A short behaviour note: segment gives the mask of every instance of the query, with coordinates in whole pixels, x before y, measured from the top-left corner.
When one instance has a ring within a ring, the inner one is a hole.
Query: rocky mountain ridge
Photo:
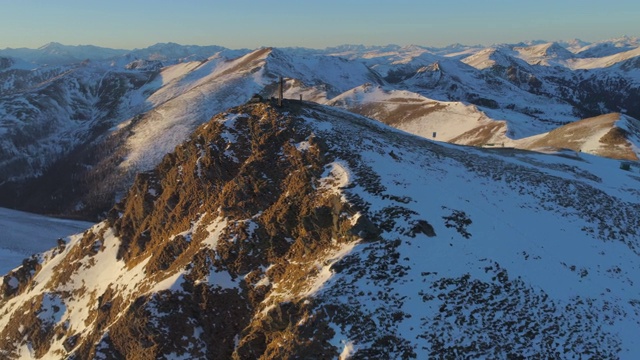
[[[0,348],[6,358],[210,359],[359,358],[498,357],[636,357],[640,350],[635,334],[640,326],[640,294],[632,282],[638,277],[640,202],[638,169],[620,170],[616,161],[584,154],[546,155],[511,149],[478,149],[428,141],[339,109],[308,102],[286,101],[281,109],[261,102],[227,110],[204,124],[153,169],[138,175],[126,196],[110,212],[107,220],[28,260],[4,277],[0,305]]]
[[[213,114],[246,102],[256,93],[267,99],[275,95],[279,76],[285,78],[285,97],[339,106],[434,140],[477,146],[496,144],[517,147],[526,140],[582,119],[614,113],[635,119],[640,118],[637,45],[630,38],[610,41],[611,47],[598,58],[589,58],[573,45],[582,42],[499,45],[491,49],[458,45],[439,49],[416,46],[396,46],[376,47],[348,46],[319,50],[295,48],[244,50],[159,44],[106,59],[109,49],[77,48],[52,44],[37,52],[70,53],[95,50],[96,56],[80,63],[46,66],[6,56],[2,62],[0,97],[0,205],[43,213],[101,220],[116,200],[121,198],[137,172],[150,170],[170,151]],[[633,134],[622,134],[631,151],[593,153],[631,160],[638,146]],[[565,49],[563,60],[550,63],[542,60],[556,56],[541,50]]]

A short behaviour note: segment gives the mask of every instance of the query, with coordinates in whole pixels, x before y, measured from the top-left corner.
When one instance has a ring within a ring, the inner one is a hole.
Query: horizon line
[[[348,43],[344,43],[322,47],[318,47],[294,45],[279,46],[267,45],[263,45],[255,47],[229,47],[224,45],[212,44],[181,43],[173,41],[161,42],[157,42],[147,46],[130,48],[113,47],[88,43],[86,44],[69,44],[57,41],[51,41],[37,47],[9,47],[1,48],[0,51],[9,50],[39,50],[51,45],[58,45],[68,47],[95,47],[104,49],[126,51],[144,50],[157,45],[170,45],[204,47],[219,47],[230,50],[251,50],[263,48],[295,48],[317,50],[322,50],[334,48],[351,46],[366,47],[386,47],[395,46],[403,48],[415,46],[419,47],[440,49],[454,46],[473,47],[489,47],[497,45],[511,45],[541,43],[552,43],[578,41],[590,44],[603,43],[619,40],[631,40],[640,41],[640,36],[631,36],[624,34],[619,36],[609,38],[602,40],[586,40],[576,37],[568,39],[557,39],[553,40],[543,39],[528,39],[515,42],[496,42],[489,44],[477,43],[473,44],[456,42],[440,46],[411,43],[407,44],[394,43],[380,44]]]

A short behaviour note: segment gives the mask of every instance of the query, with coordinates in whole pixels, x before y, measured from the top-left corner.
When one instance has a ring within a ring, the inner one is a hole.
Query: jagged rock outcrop
[[[348,231],[353,226],[344,214],[355,211],[335,195],[315,192],[314,184],[321,176],[327,161],[326,147],[301,120],[291,116],[283,116],[265,104],[257,104],[236,115],[221,115],[196,131],[190,140],[168,155],[154,171],[139,174],[125,199],[112,210],[107,222],[79,236],[71,249],[67,250],[43,285],[62,302],[72,301],[74,295],[57,291],[61,287],[74,283],[73,274],[86,266],[105,266],[90,260],[110,246],[118,246],[110,262],[121,263],[124,273],[143,265],[144,280],[126,297],[109,284],[101,294],[90,288],[82,291],[89,314],[82,322],[95,325],[86,329],[46,326],[37,316],[37,309],[31,318],[18,320],[25,326],[29,324],[57,333],[55,341],[51,336],[27,335],[26,340],[34,350],[35,357],[52,351],[50,341],[59,343],[54,353],[61,354],[60,344],[76,358],[86,358],[100,355],[133,358],[152,358],[175,351],[185,352],[190,341],[182,340],[182,336],[194,336],[195,327],[201,328],[199,338],[210,338],[189,356],[218,354],[213,358],[229,358],[235,349],[234,340],[248,325],[271,285],[255,285],[268,274],[274,283],[292,274],[286,263],[336,246],[335,241],[341,243],[353,241],[361,236]],[[31,277],[41,269],[37,260],[32,267],[30,261],[6,276],[4,298],[7,303],[28,293],[28,286],[39,282]],[[175,273],[181,273],[180,295],[171,291],[149,292],[152,283]],[[235,285],[229,289],[218,288],[215,283],[207,283],[221,271]],[[252,353],[266,345],[243,340],[240,353]],[[286,319],[280,319],[281,325],[253,324],[254,328],[286,326]],[[214,240],[207,229],[216,223],[220,228]],[[16,333],[9,324],[2,333],[9,336]],[[17,348],[5,342],[2,347],[12,353]],[[150,307],[158,312],[158,317],[151,321]],[[372,232],[369,226],[354,227],[368,233]],[[304,151],[296,147],[297,143],[306,143]]]

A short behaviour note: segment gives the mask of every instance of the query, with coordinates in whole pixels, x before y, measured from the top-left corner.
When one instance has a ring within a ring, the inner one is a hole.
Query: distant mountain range
[[[52,42],[38,49],[0,49],[0,205],[45,213],[99,219],[126,190],[137,172],[151,169],[197,127],[218,112],[246,102],[256,93],[268,99],[276,94],[279,76],[285,78],[285,96],[340,107],[430,139],[466,145],[512,147],[548,151],[565,148],[620,159],[637,160],[640,110],[640,40],[626,37],[595,43],[578,41],[505,44],[488,47],[453,45],[447,47],[346,45],[322,50],[301,48],[271,48],[231,50],[216,46],[186,46],[170,43],[130,51],[89,46],[67,46]],[[594,127],[583,127],[579,135],[571,136],[574,122],[601,116],[604,120]],[[562,129],[569,140],[555,136]]]
[[[209,56],[225,49],[219,46],[187,46],[174,43],[159,43],[143,49],[126,50],[106,48],[90,45],[69,46],[55,42],[51,42],[37,49],[20,48],[16,49],[8,48],[0,51],[0,57],[17,58],[36,65],[66,65],[86,61],[109,61],[129,59],[161,60],[171,62],[205,59]]]

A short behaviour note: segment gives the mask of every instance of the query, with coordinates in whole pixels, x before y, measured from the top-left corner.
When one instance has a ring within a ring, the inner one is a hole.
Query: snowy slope
[[[636,38],[624,36],[625,37],[616,38],[593,43],[583,43],[578,45],[570,50],[575,53],[580,57],[587,58],[597,58],[612,55],[634,49],[640,46],[640,38]]]
[[[470,145],[480,145],[490,143],[503,143],[510,140],[504,136],[507,130],[505,121],[496,121],[488,117],[474,105],[469,105],[459,102],[449,102],[433,100],[412,92],[404,90],[388,90],[379,86],[365,85],[350,90],[331,100],[328,105],[339,107],[383,122],[394,127],[416,135],[435,140]]]
[[[369,277],[360,275],[350,277],[342,270],[327,284],[326,299],[338,296],[346,307],[365,307],[364,313],[371,314],[393,307],[403,313],[404,320],[388,331],[389,335],[400,335],[405,339],[432,339],[431,347],[413,346],[419,358],[427,357],[436,345],[458,354],[471,350],[477,356],[490,356],[491,350],[474,352],[503,342],[517,354],[535,354],[550,346],[581,352],[574,344],[581,338],[586,348],[604,350],[620,341],[623,358],[635,358],[640,348],[633,334],[638,330],[637,292],[630,286],[638,275],[637,257],[638,253],[637,214],[629,219],[617,205],[638,209],[637,177],[617,170],[617,162],[585,156],[573,159],[500,150],[492,154],[451,148],[438,150],[428,145],[422,151],[396,145],[380,149],[373,138],[361,142],[364,148],[371,146],[371,150],[361,153],[362,161],[374,170],[385,190],[378,197],[368,193],[355,177],[352,181],[355,186],[347,191],[371,207],[368,212],[382,214],[398,206],[405,209],[402,217],[392,216],[394,224],[387,238],[402,238],[420,218],[429,221],[436,235],[432,240],[423,236],[400,242],[397,251],[399,261],[393,266],[405,275],[380,285],[373,270]],[[551,299],[551,315],[561,320],[559,332],[549,332],[548,326],[554,326],[537,306],[544,304],[541,299]],[[373,253],[375,246],[362,245],[356,247],[347,263],[357,263]],[[338,343],[366,347],[372,344],[359,344],[347,331],[334,340]],[[522,328],[531,330],[535,345],[520,347]],[[355,302],[351,297],[359,292],[378,294],[379,299],[367,297]],[[595,198],[604,200],[606,193],[613,195],[610,205],[594,204]],[[393,193],[404,205],[385,199],[384,192]],[[621,221],[624,229],[612,230],[609,225]],[[587,329],[594,332],[586,337],[577,334]],[[544,344],[546,336],[551,336],[556,343]],[[452,221],[448,219],[469,219],[469,223]],[[500,280],[501,273],[512,281]],[[494,296],[508,290],[508,296]],[[596,214],[607,206],[606,214]],[[601,325],[590,329],[589,323]],[[575,310],[576,318],[569,314]]]
[[[231,109],[208,122],[155,169],[138,177],[127,198],[114,209],[109,221],[96,225],[88,234],[73,237],[66,247],[43,254],[31,277],[16,272],[5,277],[5,297],[0,302],[0,346],[6,354],[28,359],[36,356],[106,358],[137,354],[158,358],[288,358],[292,357],[427,358],[592,357],[633,359],[640,356],[640,290],[632,284],[640,276],[638,228],[640,224],[639,168],[621,171],[617,161],[588,155],[546,155],[510,149],[479,149],[432,142],[345,111],[315,104],[289,101],[280,109],[258,104]],[[36,325],[45,331],[35,334],[25,330]]]
[[[278,76],[282,76],[287,80],[285,92],[285,97],[298,98],[300,94],[306,99],[323,101],[353,87],[376,79],[368,68],[359,63],[348,62],[343,59],[325,56],[288,54],[277,49],[263,48],[234,59],[214,56],[203,62],[191,62],[179,64],[163,69],[157,80],[159,90],[149,96],[148,101],[153,105],[153,109],[147,113],[132,127],[133,135],[126,141],[129,151],[126,159],[120,166],[136,171],[152,169],[162,157],[187,138],[190,133],[199,125],[209,119],[211,115],[230,107],[239,105],[248,101],[254,94],[259,93],[266,98],[276,96]]]
[[[464,145],[510,147],[548,152],[563,149],[569,149],[615,159],[637,160],[640,143],[638,136],[640,125],[636,119],[620,114],[608,114],[593,118],[579,120],[557,128],[551,131],[515,140],[506,136],[509,122],[493,120],[475,106],[456,102],[446,102],[433,100],[408,91],[386,89],[380,86],[364,85],[344,93],[328,102],[329,105],[346,109],[350,111],[376,119],[394,127],[425,138]]]
[[[549,42],[551,43],[540,44],[524,47],[515,47],[513,51],[516,51],[518,57],[526,61],[527,63],[532,64],[548,66],[562,66],[576,55],[555,42]]]
[[[513,61],[513,55],[516,53],[510,47],[506,46],[494,47],[484,49],[470,56],[463,58],[461,61],[477,69],[483,70],[497,65],[502,66],[510,66]]]
[[[607,56],[588,58],[575,59],[567,62],[567,66],[573,69],[591,69],[604,68],[612,66],[619,63],[631,59],[640,57],[640,46],[633,49],[623,52],[616,53],[611,55]]]
[[[0,209],[0,274],[4,275],[12,269],[19,266],[23,259],[27,258],[34,254],[43,252],[57,246],[56,240],[83,231],[94,224],[84,222],[58,219],[1,208]]]
[[[144,109],[144,92],[148,90],[147,84],[155,74],[147,71],[133,72],[122,69],[109,69],[100,64],[77,65],[43,68],[32,71],[19,69],[11,69],[0,73],[7,89],[0,90],[0,136],[0,166],[4,174],[2,181],[28,178],[38,176],[53,163],[79,145],[93,140],[114,125]]]
[[[370,67],[379,72],[388,83],[390,88],[415,93],[426,98],[444,102],[463,102],[473,104],[489,118],[507,122],[507,137],[514,139],[531,136],[540,133],[541,128],[548,131],[558,126],[575,120],[574,107],[559,97],[551,97],[532,90],[527,86],[512,83],[508,76],[504,79],[488,70],[484,72],[457,60],[438,56],[427,52],[414,56],[402,56],[387,54],[365,60]],[[496,128],[496,132],[502,132],[503,128]],[[529,65],[521,61],[525,65]]]
[[[153,109],[141,115],[131,129],[132,135],[127,139],[126,146],[128,153],[125,160],[120,166],[131,169],[135,172],[152,168],[167,153],[180,143],[200,124],[205,121],[214,113],[230,106],[247,101],[255,93],[261,90],[262,85],[256,82],[257,77],[249,72],[260,66],[261,56],[251,57],[253,53],[231,61],[223,57],[213,56],[204,62],[187,62],[164,68],[156,79],[157,91],[147,98]],[[122,126],[130,124],[125,122]]]

